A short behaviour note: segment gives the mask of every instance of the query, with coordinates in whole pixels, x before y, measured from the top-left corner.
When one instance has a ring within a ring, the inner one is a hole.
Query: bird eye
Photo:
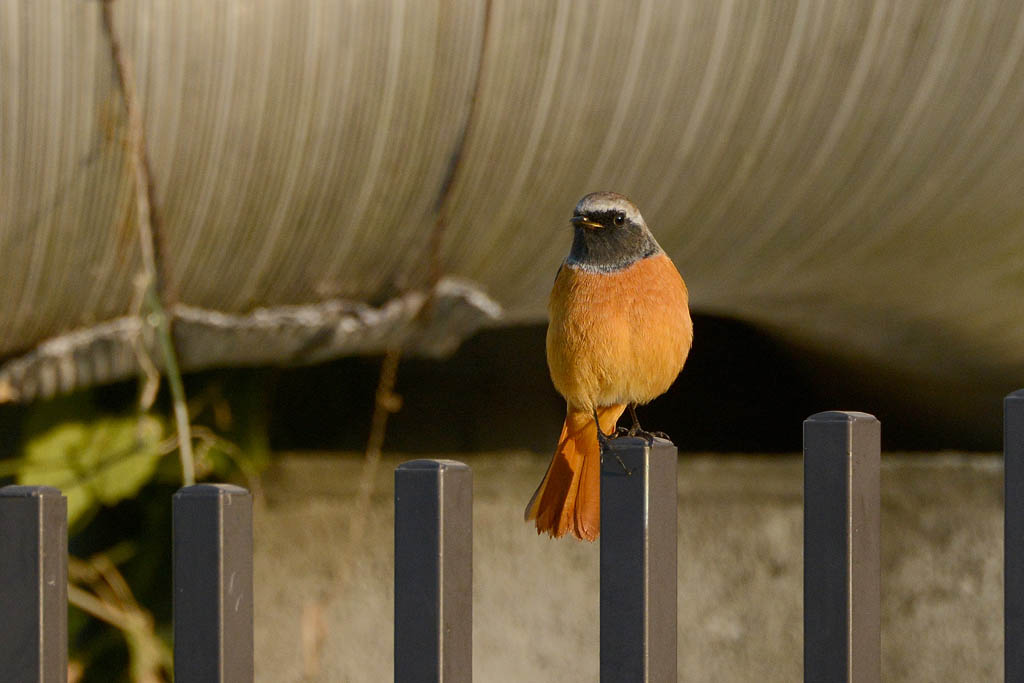
[[[626,217],[625,213],[619,211],[614,217],[613,221],[616,226],[620,226],[624,225]]]

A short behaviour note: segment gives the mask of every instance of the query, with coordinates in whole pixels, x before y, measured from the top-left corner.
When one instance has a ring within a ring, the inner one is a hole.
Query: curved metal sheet
[[[443,237],[443,271],[474,283],[501,304],[506,322],[542,320],[551,276],[568,247],[567,215],[579,195],[611,188],[632,196],[688,281],[695,309],[752,320],[806,345],[928,374],[999,378],[1024,369],[1024,281],[1019,248],[1024,208],[1024,17],[1019,2],[830,0],[591,3],[428,1],[153,0],[116,4],[117,23],[137,72],[163,226],[161,261],[171,304],[245,317],[255,310],[341,301],[378,305],[429,285],[430,236],[442,199],[449,218]],[[139,264],[121,107],[100,25],[98,3],[0,3],[0,251],[6,271],[0,282],[0,355],[28,353],[48,340],[133,315]],[[183,365],[244,363],[227,343],[217,355],[185,342]],[[460,170],[446,197],[442,189],[456,152]]]

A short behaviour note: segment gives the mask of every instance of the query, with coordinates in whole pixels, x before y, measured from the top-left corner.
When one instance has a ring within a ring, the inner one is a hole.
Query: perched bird
[[[693,341],[686,286],[674,264],[658,244],[635,205],[624,196],[610,192],[595,192],[580,199],[571,218],[574,236],[570,252],[557,273],[548,304],[549,320],[546,342],[547,361],[554,386],[567,402],[567,416],[550,466],[525,511],[526,521],[535,520],[537,531],[559,537],[570,531],[579,539],[595,540],[600,531],[600,441],[618,436],[617,421],[628,406],[634,424],[625,434],[651,436],[641,430],[634,407],[665,393],[682,369]]]

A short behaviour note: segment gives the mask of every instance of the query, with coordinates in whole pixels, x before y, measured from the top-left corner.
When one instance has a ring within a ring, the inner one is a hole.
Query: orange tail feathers
[[[560,537],[570,531],[581,540],[596,540],[600,530],[600,449],[592,413],[569,408],[558,445],[546,474],[527,506],[524,515],[526,521],[535,520],[538,533],[546,532],[553,537]],[[627,406],[619,404],[597,409],[602,432],[610,435]]]

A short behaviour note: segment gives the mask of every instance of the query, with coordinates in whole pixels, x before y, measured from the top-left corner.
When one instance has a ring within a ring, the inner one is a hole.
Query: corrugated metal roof
[[[1024,215],[1024,17],[1018,2],[843,1],[634,3],[242,1],[152,0],[115,5],[117,24],[137,73],[162,224],[162,271],[184,367],[273,362],[310,362],[336,354],[377,350],[406,340],[409,319],[384,315],[430,289],[430,239],[443,193],[447,216],[439,266],[462,283],[446,317],[433,322],[453,340],[483,324],[542,320],[553,272],[568,249],[570,208],[586,191],[611,189],[631,195],[687,280],[695,309],[747,319],[804,344],[880,364],[897,364],[928,373],[996,378],[1024,371],[1024,279],[1020,249]],[[0,354],[12,359],[0,371],[7,397],[27,397],[132,373],[134,357],[124,346],[133,329],[139,260],[124,117],[95,3],[0,3],[0,289]],[[387,322],[346,342],[343,323],[353,311],[374,312]],[[302,338],[329,327],[331,343],[304,351]],[[310,328],[294,324],[297,311],[324,316]],[[443,191],[454,154],[461,168],[447,194]],[[485,292],[502,309],[475,306]]]

